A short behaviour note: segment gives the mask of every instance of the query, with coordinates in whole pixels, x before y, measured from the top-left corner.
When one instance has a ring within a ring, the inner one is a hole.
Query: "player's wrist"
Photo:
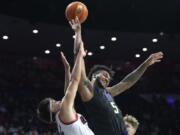
[[[152,64],[150,64],[150,59],[148,58],[144,63],[145,68],[146,67],[148,67]]]
[[[76,32],[74,33],[81,34],[81,29],[75,29],[74,31]]]

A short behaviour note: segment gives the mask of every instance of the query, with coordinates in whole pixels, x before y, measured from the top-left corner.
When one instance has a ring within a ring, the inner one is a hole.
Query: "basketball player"
[[[80,114],[76,113],[75,109],[74,108],[74,102],[76,95],[80,79],[81,75],[82,60],[85,55],[84,49],[83,46],[81,46],[76,59],[72,73],[71,78],[67,84],[68,84],[67,91],[66,89],[65,94],[61,101],[57,101],[51,98],[46,98],[40,102],[40,103],[37,110],[38,116],[41,120],[47,123],[52,123],[55,121],[56,121],[59,133],[61,134],[59,135],[94,135],[94,134],[88,126],[87,122],[84,117]],[[61,55],[63,62],[64,63],[66,59],[62,52]]]
[[[112,79],[113,75],[113,71],[107,67],[106,66],[98,65],[94,66],[91,70],[89,74],[89,80],[86,75],[85,68],[85,64],[83,59],[82,64],[82,69],[81,80],[79,86],[79,91],[81,98],[85,105],[88,115],[87,119],[91,126],[91,129],[93,129],[96,135],[126,135],[128,134],[124,123],[123,118],[121,111],[116,104],[113,98],[113,97],[118,95],[127,90],[135,84],[140,78],[147,69],[150,66],[158,62],[160,62],[163,57],[163,53],[162,52],[158,52],[158,53],[151,54],[141,65],[117,84],[111,87],[107,87]],[[76,57],[76,55],[78,51],[78,49],[82,43],[81,34],[81,26],[77,17],[76,18],[76,19],[71,21],[70,24],[75,33],[74,53]]]
[[[139,126],[139,122],[138,121],[134,116],[130,115],[125,115],[127,116],[123,116],[125,117],[123,118],[125,123],[128,134],[129,135],[135,135],[136,132]]]

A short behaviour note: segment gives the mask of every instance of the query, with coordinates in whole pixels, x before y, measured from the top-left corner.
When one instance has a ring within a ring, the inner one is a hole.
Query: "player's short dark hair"
[[[51,116],[52,111],[51,113],[50,110],[50,98],[46,98],[42,100],[41,100],[38,106],[37,111],[37,115],[39,119],[45,123],[49,123],[48,124],[53,122]]]
[[[104,70],[108,72],[111,78],[112,79],[114,75],[115,72],[110,68],[104,65],[94,65],[90,70],[89,75],[88,73],[88,78],[91,79],[93,74],[99,71]]]

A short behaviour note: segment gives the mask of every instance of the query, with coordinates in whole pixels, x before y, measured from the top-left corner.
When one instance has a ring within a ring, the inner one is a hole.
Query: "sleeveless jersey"
[[[122,113],[114,101],[113,97],[111,96],[109,92],[108,93],[105,89],[99,88],[95,88],[94,91],[94,95],[92,99],[90,101],[86,102],[85,103],[85,107],[87,111],[87,119],[90,125],[90,127],[94,132],[97,135],[128,135],[123,118]]]
[[[89,128],[86,120],[81,114],[77,114],[76,116],[76,120],[74,121],[69,123],[65,123],[60,120],[58,115],[60,114],[58,112],[56,115],[56,121],[58,129],[60,135],[94,135],[94,134],[90,128]]]

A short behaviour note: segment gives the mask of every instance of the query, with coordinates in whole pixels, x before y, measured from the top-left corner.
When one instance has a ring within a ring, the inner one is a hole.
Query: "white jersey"
[[[86,120],[81,114],[77,114],[76,116],[76,120],[73,121],[68,123],[65,123],[60,120],[58,116],[59,114],[58,112],[56,115],[56,121],[59,133],[61,134],[59,135],[94,135],[94,134],[91,129],[90,129]]]

